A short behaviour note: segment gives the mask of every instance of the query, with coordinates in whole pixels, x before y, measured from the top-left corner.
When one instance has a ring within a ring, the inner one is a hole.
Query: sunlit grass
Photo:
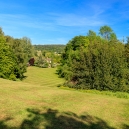
[[[70,119],[74,119],[74,123],[79,121],[85,124],[84,128],[85,127],[93,128],[90,124],[91,123],[94,125],[96,123],[96,127],[102,127],[101,124],[97,126],[97,121],[100,119],[104,121],[109,125],[117,129],[126,129],[129,125],[129,99],[121,98],[114,97],[111,92],[103,92],[99,93],[99,91],[83,91],[73,90],[62,88],[57,87],[57,85],[61,84],[65,81],[59,77],[55,74],[56,70],[51,68],[47,69],[38,68],[34,67],[28,67],[28,72],[24,75],[28,76],[21,82],[16,82],[4,79],[0,79],[0,122],[0,127],[4,127],[8,129],[6,125],[20,128],[21,124],[24,124],[26,119],[33,117],[39,119],[38,124],[34,129],[47,128],[45,122],[40,128],[41,121],[47,120],[48,124],[54,119],[51,118],[58,119],[54,123],[58,121],[62,115],[65,120],[66,121]],[[31,112],[33,115],[29,118],[28,115],[31,115],[28,109],[35,109],[40,110],[39,115]],[[88,121],[82,120],[80,116],[88,114]],[[48,109],[57,110],[57,111],[51,113],[45,114]],[[72,116],[67,113],[71,113],[78,115],[76,116]],[[57,117],[53,117],[53,113],[57,113]],[[90,116],[96,120],[89,120]],[[59,126],[57,123],[57,126],[52,126],[55,127]],[[70,127],[73,129],[75,126]],[[1,121],[5,121],[3,124]],[[63,126],[61,129],[65,129]],[[9,119],[6,121],[7,118],[11,118]],[[26,129],[25,127],[21,129]],[[66,117],[64,114],[65,111]],[[69,119],[65,118],[69,117]],[[106,128],[106,124],[104,127]],[[49,117],[49,122],[48,120]],[[65,125],[67,124],[62,124]]]
[[[80,92],[90,93],[95,94],[102,95],[106,95],[114,97],[121,98],[129,99],[129,93],[125,92],[117,92],[119,91],[116,92],[106,91],[92,90],[86,90],[82,89],[84,90],[80,89],[78,89],[70,88],[62,85],[58,86],[62,89],[70,90],[74,91],[73,90],[75,91],[76,90]]]

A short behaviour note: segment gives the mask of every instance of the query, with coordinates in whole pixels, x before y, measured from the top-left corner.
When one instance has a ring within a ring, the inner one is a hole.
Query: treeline
[[[127,36],[127,43],[125,44],[121,43],[117,38],[115,33],[113,31],[109,26],[104,26],[100,28],[100,36],[95,33],[94,31],[90,30],[89,31],[87,35],[88,36],[77,36],[70,40],[66,46],[64,52],[61,57],[61,64],[57,71],[60,77],[64,77],[67,80],[65,84],[67,86],[78,89],[90,89],[103,90],[120,91],[124,91],[129,92],[129,69],[128,71],[129,65],[129,39]]]
[[[29,38],[25,37],[18,39],[14,38],[10,36],[5,35],[1,27],[0,30],[0,78],[3,78],[12,80],[23,79],[25,73],[27,68],[27,63],[29,59],[33,56],[34,51],[33,47]]]
[[[62,53],[63,53],[65,46],[66,45],[60,45],[62,44],[57,45],[55,44],[53,45],[33,45],[35,50],[35,66],[45,68],[51,67],[52,68],[58,66],[60,64],[61,54]]]
[[[49,68],[47,67],[51,68],[49,67],[53,68],[60,64],[61,54],[60,54],[56,52],[49,51],[45,50],[44,52],[44,50],[40,50],[40,47],[39,50],[35,50],[34,56],[35,54],[34,59],[35,57],[35,66],[43,68]]]
[[[65,45],[63,45],[59,44],[61,45],[56,44],[58,45],[55,44],[53,45],[33,45],[35,49],[36,50],[40,50],[45,52],[46,51],[60,53],[58,54],[62,53],[65,47]]]

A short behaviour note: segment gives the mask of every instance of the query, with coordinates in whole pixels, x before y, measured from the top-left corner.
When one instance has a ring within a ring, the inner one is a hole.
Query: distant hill
[[[58,45],[54,44],[55,45],[33,45],[36,51],[37,50],[46,51],[53,52],[62,53],[66,45],[61,45],[63,44]]]

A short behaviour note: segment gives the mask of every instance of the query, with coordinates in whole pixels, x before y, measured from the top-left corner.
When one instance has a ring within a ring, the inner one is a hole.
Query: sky
[[[99,30],[101,26],[107,25],[111,27],[117,36],[119,40],[123,40],[123,37],[126,41],[126,37],[129,36],[129,0],[0,0],[0,27],[4,30],[5,35],[9,35],[15,38],[27,37],[31,39],[32,44],[67,44],[69,40],[76,36],[81,35],[87,35],[88,31],[92,30],[99,34]]]

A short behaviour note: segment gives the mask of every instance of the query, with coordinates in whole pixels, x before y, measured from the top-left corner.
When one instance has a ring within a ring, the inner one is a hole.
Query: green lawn
[[[129,129],[129,99],[119,98],[112,96],[105,95],[92,93],[88,92],[83,92],[75,90],[71,90],[57,87],[58,85],[63,83],[65,81],[56,75],[56,69],[49,68],[45,69],[44,68],[28,67],[28,71],[25,75],[26,77],[22,82],[18,81],[16,82],[4,79],[0,79],[0,129]]]

